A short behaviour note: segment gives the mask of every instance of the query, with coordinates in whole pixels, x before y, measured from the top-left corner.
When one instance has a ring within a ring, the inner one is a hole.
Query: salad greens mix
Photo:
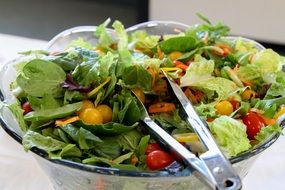
[[[248,150],[256,144],[264,140],[274,132],[281,132],[280,128],[276,123],[276,119],[285,112],[285,75],[282,69],[285,59],[270,49],[258,49],[254,41],[247,41],[242,38],[228,38],[229,28],[221,23],[213,24],[205,17],[200,16],[206,23],[192,26],[186,31],[179,31],[173,34],[157,36],[148,34],[143,29],[128,34],[121,23],[117,20],[112,24],[116,37],[112,36],[107,30],[110,20],[106,21],[97,28],[94,35],[98,39],[98,43],[94,46],[81,38],[74,41],[62,52],[31,51],[22,53],[29,59],[16,65],[18,76],[11,86],[17,98],[17,103],[9,105],[24,132],[23,145],[26,150],[35,147],[45,150],[51,159],[65,159],[86,164],[118,168],[129,170],[158,170],[166,168],[175,160],[183,165],[177,156],[167,151],[146,129],[140,121],[141,114],[136,96],[144,103],[153,119],[176,139],[198,155],[204,148],[198,148],[200,144],[199,139],[190,126],[183,118],[184,114],[168,87],[166,80],[162,74],[162,70],[168,73],[181,87],[185,94],[195,107],[197,112],[208,124],[211,131],[217,142],[228,157],[232,157]]]

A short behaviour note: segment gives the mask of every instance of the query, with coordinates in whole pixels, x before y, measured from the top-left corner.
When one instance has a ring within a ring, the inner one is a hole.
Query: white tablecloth
[[[53,190],[47,177],[30,154],[25,152],[20,144],[16,143],[11,137],[6,134],[4,130],[0,127],[0,190]],[[283,135],[279,140],[261,155],[257,160],[246,177],[243,181],[243,190],[266,190],[270,189],[275,190],[281,190],[285,189],[284,181],[285,171],[285,160],[283,156],[285,155],[285,138]],[[4,61],[12,58],[16,56],[18,52],[27,50],[44,48],[46,42],[42,41],[0,34],[0,65]]]

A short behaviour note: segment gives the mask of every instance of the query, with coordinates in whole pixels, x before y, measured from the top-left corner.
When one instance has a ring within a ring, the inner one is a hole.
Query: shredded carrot
[[[159,59],[163,59],[164,55],[164,54],[161,50],[159,46],[157,46],[157,51],[158,57]]]
[[[149,110],[148,108],[149,113],[155,113],[168,112],[172,111],[176,109],[175,104],[166,102],[161,102],[153,104],[149,107]]]
[[[176,60],[173,61],[173,62],[175,66],[182,64],[185,64],[183,62]]]
[[[232,50],[231,49],[230,47],[225,44],[216,44],[215,46],[219,48],[223,51],[223,53],[216,51],[214,51],[215,54],[220,56],[225,57],[229,54],[230,54]]]
[[[55,122],[56,126],[60,126],[72,123],[76,121],[80,120],[79,116],[74,116],[70,118],[60,119],[56,120]]]
[[[151,67],[147,67],[147,71],[151,74],[152,78],[152,86],[156,85],[155,84],[156,79],[158,74],[158,72],[157,72]]]
[[[191,102],[194,104],[197,104],[198,103],[195,96],[191,91],[190,88],[186,88],[186,91],[185,89],[184,93],[186,96],[190,101]]]
[[[177,65],[176,66],[176,67],[182,69],[184,71],[186,71],[188,67],[187,65],[183,64],[179,64]]]

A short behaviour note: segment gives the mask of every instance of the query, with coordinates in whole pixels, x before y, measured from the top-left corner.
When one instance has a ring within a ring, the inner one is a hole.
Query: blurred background
[[[192,0],[181,0],[177,1],[169,0],[0,0],[0,33],[9,34],[45,40],[48,40],[58,33],[68,28],[81,25],[97,25],[101,23],[109,17],[113,20],[117,19],[123,22],[126,27],[149,20],[169,20],[181,22],[191,25],[201,21],[194,15],[198,12],[210,18],[213,23],[220,21],[228,25],[232,29],[231,33],[234,35],[240,35],[252,38],[262,43],[267,47],[271,47],[285,55],[285,28],[282,24],[285,13],[284,9],[285,1],[281,0],[264,1],[254,0],[249,1],[245,0],[234,1],[220,0],[211,1],[203,0],[198,1]]]

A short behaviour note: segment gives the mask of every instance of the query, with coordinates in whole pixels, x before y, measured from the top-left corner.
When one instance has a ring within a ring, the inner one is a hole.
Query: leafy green
[[[285,95],[285,73],[283,71],[279,71],[276,73],[276,77],[274,82],[272,83],[265,96],[264,99],[270,99],[278,97],[284,97]]]
[[[144,31],[143,30],[139,30],[134,32],[131,34],[131,43],[133,43],[136,48],[139,49],[143,50],[146,49],[151,49],[156,46],[158,42],[160,37],[159,36],[149,35]]]
[[[165,129],[174,128],[174,127],[180,129],[189,130],[190,128],[189,124],[181,118],[179,114],[179,110],[177,109],[170,113],[166,113],[154,114],[152,117],[153,120],[157,121],[160,125],[161,126]]]
[[[74,40],[69,44],[68,45],[67,47],[70,48],[75,47],[79,47],[90,50],[93,50],[93,45],[87,41],[80,37],[78,39]]]
[[[112,122],[107,123],[99,125],[89,125],[82,123],[84,122],[78,121],[75,123],[73,123],[77,126],[79,126],[87,130],[92,132],[94,134],[109,135],[116,135],[124,133],[132,130],[139,125],[137,124],[139,123],[134,123],[133,125],[129,126],[123,124]]]
[[[60,107],[62,103],[61,104],[60,100],[56,99],[50,94],[46,94],[45,96],[44,94],[42,98],[40,98],[32,96],[27,96],[29,102],[33,110],[36,110],[51,109]]]
[[[282,131],[278,124],[273,124],[275,125],[265,126],[267,127],[262,127],[259,133],[257,133],[257,136],[256,134],[255,139],[261,142],[265,140],[270,136],[275,133],[280,134],[282,133]]]
[[[66,52],[60,53],[61,54],[47,56],[45,59],[53,62],[59,65],[63,70],[67,72],[73,70],[74,70],[74,68],[82,62],[83,62],[83,57],[79,52],[74,49],[70,49]]]
[[[8,107],[14,116],[15,116],[22,131],[25,132],[27,131],[28,127],[24,119],[24,114],[23,116],[24,111],[21,107],[20,102],[16,101],[18,102],[16,102],[12,104],[8,105]],[[1,104],[1,100],[0,102]]]
[[[196,83],[201,81],[206,80],[212,77],[212,74],[214,70],[214,63],[212,60],[208,60],[204,58],[200,55],[199,54],[195,56],[194,61],[188,68],[186,71],[185,75],[182,77],[181,78],[180,82],[181,82],[180,86],[182,87],[187,86],[191,86]]]
[[[63,69],[56,64],[52,62],[44,60],[38,59],[33,59],[33,60],[29,62],[24,66],[22,71],[18,76],[16,80],[18,85],[28,94],[34,96],[38,97],[42,97],[46,94],[51,94],[55,97],[59,97],[62,96],[60,85],[65,79],[66,75]]]
[[[89,87],[92,83],[99,83],[101,79],[99,75],[100,75],[100,65],[97,59],[91,59],[78,65],[72,73],[72,78],[81,85],[85,87]]]
[[[115,21],[112,25],[116,32],[118,36],[118,40],[119,39],[117,44],[118,48],[119,59],[119,63],[117,66],[116,76],[121,76],[124,71],[124,69],[132,65],[132,56],[129,50],[128,49],[128,37],[123,25],[122,24],[121,22],[117,21]]]
[[[111,102],[113,106],[113,116],[112,121],[115,122],[124,123],[128,125],[132,125],[140,120],[141,114],[140,110],[137,104],[137,101],[135,97],[131,95],[130,91],[126,90],[122,90],[122,91],[112,98]]]
[[[166,40],[159,43],[158,45],[163,52],[167,54],[172,52],[175,51],[185,52],[190,51],[196,48],[197,43],[196,39],[190,36],[178,36],[180,37],[176,37],[170,38]]]
[[[93,134],[89,131],[83,128],[80,128],[78,132],[78,139],[79,147],[82,149],[88,149],[93,148],[95,147],[97,143],[102,142],[102,140],[98,137]]]
[[[38,148],[46,151],[49,152],[60,150],[62,150],[66,145],[64,142],[54,139],[53,138],[48,136],[44,136],[36,132],[32,131],[28,131],[24,134],[22,143],[26,151],[27,150],[28,150],[32,148],[32,147],[36,147]]]
[[[95,149],[94,147],[94,152],[98,155],[102,157],[110,159],[114,159],[120,156],[122,152],[121,149],[122,149],[120,144],[119,143],[119,138],[118,136],[114,136],[112,137],[108,137],[102,138],[102,141],[104,142],[98,143],[97,142]]]
[[[104,48],[109,49],[109,47],[113,42],[113,40],[111,36],[106,27],[107,27],[111,20],[110,19],[109,17],[106,21],[97,27],[95,32],[94,35],[99,38],[97,43],[96,46],[96,47],[100,48]]]
[[[235,93],[238,88],[237,87],[235,83],[227,79],[219,77],[213,77],[206,80],[201,81],[197,82],[194,84],[192,86],[197,88],[203,91],[205,95],[209,100],[213,100],[214,99],[217,101],[226,99]]]
[[[140,134],[137,130],[133,130],[126,133],[122,133],[124,134],[120,135],[118,143],[120,144],[124,151],[135,151],[135,150],[139,143],[142,136],[141,133]]]
[[[152,80],[153,80],[151,75],[150,74],[143,66],[139,65],[132,65],[124,70],[122,78],[123,82],[131,88],[133,88],[137,87],[147,91],[149,91],[151,90]]]
[[[51,120],[59,118],[63,118],[72,114],[76,112],[77,111],[79,111],[82,106],[82,102],[76,102],[78,103],[68,104],[61,107],[48,109],[41,110],[35,111],[30,112],[24,116],[24,119],[27,121],[44,121]]]
[[[219,22],[218,23],[214,25],[209,22],[209,19],[208,19],[200,14],[198,16],[204,21],[206,21],[206,24],[201,24],[190,26],[187,30],[185,35],[188,36],[196,37],[197,39],[201,39],[208,35],[208,41],[209,43],[213,43],[215,40],[228,35],[230,31],[230,28],[227,26]]]
[[[246,126],[242,123],[234,119],[227,116],[222,116],[218,118],[217,118],[212,122],[211,122],[209,127],[210,127],[211,132],[214,134],[215,138],[220,146],[224,151],[226,155],[231,156],[235,156],[241,152],[248,150],[251,146],[247,137],[246,130]]]
[[[199,105],[195,106],[195,109],[200,117],[203,117],[205,119],[210,118],[214,118],[218,117],[217,112],[216,114],[216,109],[214,105],[215,104],[206,104],[202,103]]]
[[[281,59],[279,54],[278,54],[271,49],[266,49],[261,51],[260,51],[253,56],[252,60],[252,64],[257,66],[259,69],[261,73],[272,73],[277,71],[280,70]]]
[[[254,84],[259,84],[261,80],[262,81],[263,81],[261,72],[260,71],[259,67],[253,64],[248,64],[244,66],[240,66],[237,72],[237,75],[241,80],[242,81],[250,82]]]

